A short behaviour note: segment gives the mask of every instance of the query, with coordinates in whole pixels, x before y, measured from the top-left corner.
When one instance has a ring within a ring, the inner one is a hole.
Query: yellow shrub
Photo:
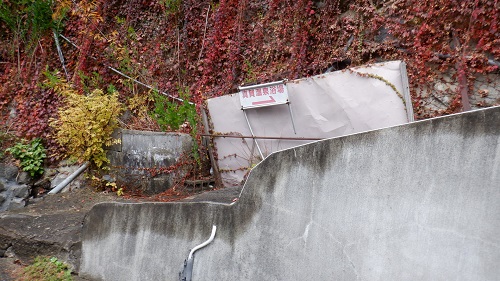
[[[51,121],[50,125],[57,131],[56,138],[59,143],[67,149],[68,156],[84,161],[91,161],[99,168],[103,167],[103,164],[108,163],[104,146],[109,146],[120,142],[112,137],[112,133],[118,126],[118,118],[124,109],[118,98],[118,93],[115,91],[108,94],[99,89],[94,90],[88,95],[80,95],[75,91],[68,87],[62,87],[58,91],[66,97],[66,105],[59,110],[59,119]]]

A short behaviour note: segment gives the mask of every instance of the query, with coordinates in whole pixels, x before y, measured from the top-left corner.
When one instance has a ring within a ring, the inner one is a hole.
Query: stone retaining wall
[[[0,163],[0,211],[12,210],[22,208],[25,206],[29,197],[31,188],[28,184],[30,179],[27,173],[18,174],[18,168],[12,165]]]

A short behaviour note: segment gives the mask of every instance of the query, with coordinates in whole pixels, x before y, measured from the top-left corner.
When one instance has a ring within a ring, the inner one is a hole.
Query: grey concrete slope
[[[323,141],[272,154],[252,171],[238,202],[232,205],[208,203],[102,204],[95,206],[87,216],[83,235],[81,275],[104,280],[177,280],[179,270],[190,249],[208,238],[213,224],[218,227],[214,242],[195,254],[193,280],[499,280],[500,270],[500,107],[488,109]]]

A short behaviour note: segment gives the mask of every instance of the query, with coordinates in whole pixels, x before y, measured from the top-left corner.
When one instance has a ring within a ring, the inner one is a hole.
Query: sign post
[[[262,84],[242,87],[239,87],[239,96],[241,107],[244,113],[246,121],[250,130],[252,136],[255,137],[245,110],[250,109],[264,107],[287,104],[289,110],[294,132],[296,134],[295,126],[288,96],[288,92],[286,86],[285,81],[279,81]],[[261,157],[264,159],[264,156],[256,139],[254,138],[254,141],[259,151]]]

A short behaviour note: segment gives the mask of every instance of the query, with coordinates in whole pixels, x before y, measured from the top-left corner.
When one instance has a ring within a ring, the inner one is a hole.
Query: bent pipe
[[[191,281],[192,279],[192,275],[194,260],[194,253],[198,250],[206,246],[213,241],[216,231],[216,227],[217,226],[213,225],[211,235],[208,240],[194,247],[190,252],[187,259],[184,262],[183,268],[181,272],[179,274],[179,281]]]
[[[49,190],[48,194],[56,194],[83,172],[89,165],[89,162],[85,162],[84,164],[77,169],[74,173],[69,176],[63,181],[50,191]]]

